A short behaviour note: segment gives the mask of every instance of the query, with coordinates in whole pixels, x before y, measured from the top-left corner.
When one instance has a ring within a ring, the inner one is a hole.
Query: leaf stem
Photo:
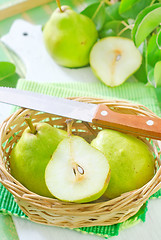
[[[155,0],[152,0],[151,4],[149,5],[152,6],[154,4]]]
[[[91,19],[93,20],[95,18],[103,4],[104,4],[104,0],[102,1],[101,1],[93,15]]]
[[[104,2],[108,5],[112,5],[111,1],[109,0],[104,0]]]
[[[118,34],[118,36],[119,36],[127,30],[129,29],[132,30],[132,29],[134,25],[135,24],[128,25],[125,21],[121,21],[121,23],[126,27],[122,29]]]
[[[110,3],[111,1],[111,5],[114,4],[120,0],[111,0]]]
[[[125,21],[121,21],[122,24],[126,27],[128,28],[126,29],[131,29],[131,31],[134,26],[134,24],[129,25],[129,23],[128,25]]]
[[[7,78],[15,74],[15,72],[13,73],[11,73],[2,77],[0,77],[0,81],[5,79],[6,78]]]

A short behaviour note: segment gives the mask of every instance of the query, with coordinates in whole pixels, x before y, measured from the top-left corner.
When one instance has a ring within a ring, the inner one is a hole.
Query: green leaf
[[[13,73],[15,74],[8,76],[10,77],[7,77],[0,81],[0,86],[3,87],[8,87],[15,88],[17,84],[19,78],[20,78],[18,74],[17,73]]]
[[[120,2],[116,2],[116,3],[106,7],[105,9],[106,17],[106,23],[107,21],[118,20],[122,20],[124,19],[120,16],[119,12]]]
[[[150,39],[148,43],[147,49],[146,52],[146,69],[148,81],[153,85],[156,86],[157,83],[155,82],[154,69],[157,62],[161,61],[161,51],[158,47],[156,40],[157,39],[157,35],[153,35]]]
[[[136,20],[135,23],[132,33],[132,38],[137,47],[143,42],[146,38],[161,22],[161,4],[155,4],[153,5],[148,7],[141,11]]]
[[[0,62],[0,81],[14,74],[16,70],[16,69],[15,65],[9,62]]]
[[[121,33],[122,30],[125,29],[125,25],[121,22],[123,21],[116,20],[112,20],[114,21],[107,22],[99,33],[99,38],[102,38],[110,36],[116,36],[120,33]],[[131,34],[131,31],[128,29],[126,29],[126,30],[122,32],[123,33],[118,36],[130,38]]]
[[[161,29],[160,29],[157,35],[157,39],[156,39],[158,47],[159,47],[160,50],[161,48]]]
[[[148,43],[147,50],[147,54],[148,64],[152,66],[153,67],[155,66],[156,62],[160,61],[161,59],[161,51],[158,47],[156,41],[157,35],[153,35],[150,39]]]
[[[154,78],[155,84],[158,88],[159,87],[161,86],[161,61],[159,61],[155,64],[154,71]]]
[[[146,42],[144,42],[144,43],[141,50],[142,56],[142,63],[139,69],[134,73],[134,77],[140,82],[147,83],[147,79],[146,64],[146,48],[147,50]]]
[[[145,0],[147,1],[141,0],[122,0],[119,8],[119,12],[122,17],[126,18],[130,18],[135,19],[140,11],[144,10],[143,9],[151,4],[152,0]]]
[[[88,7],[84,9],[81,13],[82,14],[87,16],[93,20],[96,26],[97,31],[99,31],[103,26],[105,22],[106,16],[105,8],[105,4],[103,3],[95,3],[88,6]]]

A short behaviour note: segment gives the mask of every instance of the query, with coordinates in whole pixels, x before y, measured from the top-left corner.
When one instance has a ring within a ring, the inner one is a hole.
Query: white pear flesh
[[[138,49],[135,46],[132,40],[126,38],[118,37],[108,37],[102,39],[95,44],[92,49],[90,55],[90,64],[93,71],[96,76],[103,82],[108,86],[113,87],[120,85],[140,67],[142,60],[142,56]]]
[[[109,165],[105,156],[99,151],[89,145],[83,138],[76,136],[71,136],[61,141],[46,168],[45,174],[45,178],[46,184],[48,188],[52,195],[61,200],[71,202],[76,202],[80,203],[93,201],[99,198],[104,193],[107,188],[109,182],[110,174],[110,170]]]

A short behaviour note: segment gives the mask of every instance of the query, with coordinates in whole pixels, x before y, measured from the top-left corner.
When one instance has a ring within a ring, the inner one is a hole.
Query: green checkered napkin
[[[95,84],[87,83],[39,83],[31,82],[21,79],[17,83],[17,88],[20,89],[37,92],[50,95],[61,97],[67,97],[82,96],[102,98],[110,99],[108,98],[120,99],[124,99],[129,100],[136,103],[140,103],[146,106],[158,115],[161,116],[160,109],[160,89],[155,90],[153,87],[147,87],[141,83],[126,83],[119,87],[115,88],[109,88],[101,83],[93,83]],[[145,220],[147,208],[147,203],[142,207],[137,214],[121,224],[117,224],[109,226],[101,226],[85,227],[73,230],[81,231],[81,232],[94,234],[102,236],[106,238],[118,235],[120,231],[133,225],[140,222],[140,221],[144,222]],[[28,217],[22,212],[18,206],[14,201],[13,196],[0,184],[0,212],[3,214],[8,214],[26,218]],[[150,198],[157,198],[161,197],[161,191],[159,191]]]

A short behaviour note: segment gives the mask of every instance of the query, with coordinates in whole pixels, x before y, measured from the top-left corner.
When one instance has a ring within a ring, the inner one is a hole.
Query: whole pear
[[[107,129],[101,131],[96,138],[92,141],[91,145],[102,152],[106,157],[109,163],[111,170],[111,176],[109,184],[106,191],[104,195],[110,199],[117,197],[123,193],[137,189],[141,187],[151,180],[154,175],[155,171],[154,158],[147,145],[142,141],[135,137],[119,132],[112,130]]]
[[[20,182],[27,188],[31,191],[43,196],[50,197],[52,196],[48,190],[45,183],[45,169],[53,153],[62,139],[63,139],[68,135],[65,131],[55,128],[50,125],[46,123],[37,123],[33,125],[36,130],[34,134],[29,127],[26,128],[18,142],[14,147],[11,153],[10,158],[10,164],[11,174]]]
[[[81,14],[77,13],[68,6],[62,6],[60,11],[60,8],[58,8],[54,11],[49,20],[46,24],[43,30],[43,36],[46,47],[49,53],[52,57],[59,65],[72,68],[81,67],[88,65],[89,61],[89,54],[92,47],[97,40],[98,34],[95,25],[91,19]]]

